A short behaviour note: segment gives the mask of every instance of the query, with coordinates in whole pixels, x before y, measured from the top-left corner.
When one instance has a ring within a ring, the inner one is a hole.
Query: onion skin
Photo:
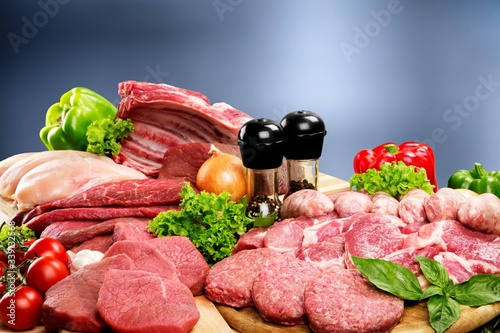
[[[202,165],[198,171],[196,178],[196,187],[201,190],[219,195],[223,190],[228,191],[231,195],[230,200],[237,202],[244,196],[246,195],[246,184],[245,169],[241,160],[241,159],[236,156],[222,152],[213,145],[212,145],[209,152],[211,155]]]

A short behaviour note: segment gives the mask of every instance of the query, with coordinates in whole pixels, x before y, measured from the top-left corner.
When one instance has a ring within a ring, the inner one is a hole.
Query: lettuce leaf
[[[348,180],[352,189],[357,191],[364,190],[369,194],[373,194],[378,191],[383,191],[396,198],[407,193],[410,189],[419,188],[430,194],[433,194],[434,185],[432,185],[427,177],[426,172],[424,168],[418,168],[412,165],[408,166],[404,163],[400,161],[397,163],[386,163],[380,166],[380,170],[372,169],[367,170],[365,173],[355,174]]]
[[[160,213],[149,223],[148,230],[159,237],[175,235],[188,237],[205,258],[210,265],[215,263],[226,257],[230,256],[239,236],[247,231],[247,227],[253,223],[253,218],[245,216],[247,204],[246,196],[239,202],[230,201],[231,194],[225,190],[219,195],[203,191],[197,194],[188,182],[182,187],[180,195],[182,199],[180,203],[181,210],[172,210]]]
[[[110,157],[118,155],[121,149],[121,144],[118,142],[127,137],[130,133],[134,131],[134,125],[130,119],[119,119],[104,118],[95,121],[90,124],[87,129],[87,139],[88,141],[87,152],[93,153]]]

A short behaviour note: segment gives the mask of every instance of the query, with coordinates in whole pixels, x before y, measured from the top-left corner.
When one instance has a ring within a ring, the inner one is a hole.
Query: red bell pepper
[[[435,166],[434,154],[432,148],[427,144],[416,142],[405,142],[398,146],[395,143],[387,142],[372,149],[364,149],[357,153],[353,162],[354,173],[363,173],[370,169],[374,168],[378,170],[381,165],[387,162],[391,163],[401,161],[407,165],[412,165],[416,167],[425,169],[427,177],[430,183],[435,186],[434,191],[436,192],[438,188]]]

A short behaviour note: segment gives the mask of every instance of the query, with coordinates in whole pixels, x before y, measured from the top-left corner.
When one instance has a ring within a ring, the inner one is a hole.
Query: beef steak
[[[109,269],[105,273],[102,285],[100,289],[96,306],[101,317],[115,332],[124,333],[161,333],[165,332],[176,333],[186,333],[191,331],[199,319],[200,315],[193,297],[189,289],[177,279],[166,279],[154,273],[140,270],[129,271],[131,270]]]

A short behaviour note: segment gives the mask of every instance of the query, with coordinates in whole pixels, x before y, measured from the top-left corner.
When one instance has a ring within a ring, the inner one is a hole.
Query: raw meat
[[[403,315],[404,309],[404,300],[377,289],[361,276],[352,271],[345,269],[326,271],[317,276],[308,283],[305,290],[305,309],[309,322],[310,327],[317,333],[332,333],[337,332],[341,333],[376,332],[388,332],[399,323]]]
[[[152,220],[149,218],[134,218],[129,221],[121,221],[115,224],[115,227],[113,233],[113,243],[121,240],[149,240],[154,238],[154,235],[147,230],[149,223]]]
[[[344,260],[344,240],[343,236],[337,236],[329,239],[329,240],[302,246],[297,253],[296,257],[301,260],[312,263],[323,270],[330,269],[336,269],[345,268]]]
[[[195,326],[200,316],[193,297],[188,288],[176,279],[166,279],[156,274],[140,270],[130,270],[110,269],[105,272],[104,278],[97,302],[97,308],[101,316],[114,332],[123,333],[160,333],[164,332],[179,333],[188,333]]]
[[[104,259],[100,261],[86,266],[54,285],[47,291],[43,305],[43,323],[47,331],[62,329],[79,332],[93,332],[91,333],[103,332],[107,326],[101,318],[98,312],[96,305],[98,298],[98,294],[104,278],[104,272],[108,269],[114,268],[121,269],[135,269],[136,267],[131,259],[127,255],[121,255]]]
[[[136,266],[143,270],[157,274],[163,278],[168,279],[178,279],[178,273],[174,263],[163,254],[156,246],[149,242],[126,240],[113,243],[105,254],[104,258],[111,257],[120,254],[125,254],[132,259]]]
[[[205,296],[212,301],[218,303],[234,307],[241,307],[252,306],[253,302],[251,290],[255,279],[261,266],[273,257],[280,254],[269,248],[260,248],[253,250],[244,250],[237,253],[218,262],[212,266],[205,281]]]
[[[339,193],[333,200],[335,210],[340,217],[348,217],[353,215],[357,213],[367,213],[371,212],[373,204],[371,199],[368,195],[361,192],[349,191]]]
[[[372,208],[371,212],[378,214],[385,214],[390,215],[399,216],[399,201],[395,198],[388,194],[387,192],[380,191],[375,193],[371,196],[372,204]]]
[[[122,98],[118,106],[118,118],[132,119],[136,130],[122,141],[122,148],[120,154],[114,159],[119,163],[130,166],[139,170],[151,177],[156,177],[159,172],[164,154],[168,148],[184,143],[193,142],[200,142],[236,144],[238,132],[241,126],[252,118],[248,115],[236,109],[225,103],[216,103],[211,105],[207,97],[200,93],[164,84],[155,84],[146,82],[126,81],[120,83],[118,91]]]
[[[164,205],[160,206],[134,207],[88,207],[66,208],[59,209],[47,212],[35,217],[24,224],[39,234],[48,226],[53,223],[60,221],[79,220],[100,221],[112,219],[120,217],[146,217],[153,218],[161,212],[173,209],[179,209],[178,206],[173,206]]]
[[[113,243],[113,235],[104,235],[100,236],[97,236],[90,239],[76,246],[71,249],[72,252],[77,253],[83,250],[90,250],[102,252],[104,254],[109,248]]]
[[[450,188],[440,188],[437,192],[425,197],[424,202],[424,207],[427,218],[430,222],[445,220],[456,220],[459,207],[466,200],[463,194]]]
[[[41,232],[40,237],[50,237],[59,240],[66,249],[69,249],[78,244],[100,235],[113,234],[114,223],[85,221],[62,221],[60,222],[56,222],[50,225]]]
[[[498,237],[492,234],[487,234],[469,229],[459,222],[455,221],[440,221],[426,224],[419,229],[418,234],[412,234],[405,238],[404,243],[404,247],[410,247],[421,248],[433,246],[444,252],[451,252],[467,260],[471,260],[483,262],[494,266],[500,269],[500,242]]]
[[[360,218],[352,225],[350,230],[345,233],[345,241],[346,263],[346,268],[355,268],[350,257],[355,256],[366,258],[382,258],[402,248],[405,237],[400,231],[397,225],[394,224],[392,220],[394,217],[386,215],[372,214],[359,214]]]
[[[315,190],[305,189],[303,190],[297,191],[291,194],[286,198],[284,200],[280,210],[281,216],[284,219],[295,217],[312,217],[324,215],[331,213],[334,209],[334,204],[328,196],[321,192]]]
[[[275,256],[261,266],[252,288],[252,295],[255,306],[264,320],[283,325],[290,325],[307,324],[307,319],[304,312],[304,292],[306,284],[320,272],[320,269],[312,264],[289,256]]]
[[[235,253],[243,250],[254,249],[264,247],[264,238],[266,234],[268,229],[266,228],[254,227],[247,232],[241,235],[238,240],[233,252]]]
[[[277,222],[268,228],[263,240],[264,247],[269,248],[281,253],[289,253],[294,256],[302,244],[304,235],[304,225],[298,222],[295,219],[291,218]]]
[[[167,236],[150,239],[148,242],[158,249],[164,256],[174,263],[177,270],[178,277],[181,282],[187,286],[194,296],[200,295],[203,293],[205,280],[210,269],[206,261],[203,256],[189,239],[189,238],[182,236]]]
[[[33,153],[15,155],[12,157],[2,162],[6,167],[11,162],[15,161],[14,163],[10,164],[0,177],[0,196],[10,199],[15,192],[19,182],[24,175],[36,167],[49,161],[52,161],[58,159],[73,159],[78,160],[81,158],[90,158],[101,159],[112,162],[112,160],[105,157],[100,157],[97,155],[85,152],[68,150],[56,150],[52,151],[45,151]]]
[[[24,159],[32,155],[38,153],[32,152],[28,152],[24,153],[20,153],[6,158],[1,161],[0,162],[0,181],[2,176],[13,164],[14,164],[19,161]]]
[[[417,188],[411,190],[400,199],[398,212],[400,217],[405,223],[410,224],[410,223],[427,221],[427,217],[425,212],[424,203],[425,199],[429,196],[424,190]]]
[[[490,233],[500,237],[500,199],[492,193],[484,193],[476,197],[470,197],[462,204],[458,210],[458,220],[465,225],[473,229],[486,233]]]
[[[94,156],[72,156],[64,158],[53,159],[37,166],[24,174],[20,180],[12,197],[16,202],[19,211],[26,211],[32,209],[34,206],[73,196],[99,184],[120,180],[131,179],[143,179],[147,177],[140,172],[131,168],[114,163],[111,159],[102,157],[96,158],[94,154],[90,154]]]
[[[338,218],[334,214],[331,219],[328,219],[320,223],[317,223],[304,229],[304,236],[302,244],[303,246],[323,242],[327,242],[332,238],[346,231],[349,228],[345,226],[350,224],[344,223],[350,219],[348,218]]]
[[[203,163],[210,157],[209,153],[210,147],[213,144],[221,151],[241,158],[240,148],[235,144],[210,143],[202,142],[192,142],[190,143],[185,143],[170,147],[166,151],[163,157],[161,167],[158,175],[158,179],[178,178],[195,184],[196,176],[199,169]],[[287,190],[287,172],[286,161],[284,161],[278,171],[279,193],[284,194]]]
[[[171,147],[167,149],[162,159],[162,165],[159,171],[158,179],[180,178],[191,183],[195,183],[197,173],[202,164],[210,157],[209,151],[212,144],[218,148],[222,152],[236,156],[241,158],[239,146],[235,144],[209,143],[204,142],[192,142]]]
[[[160,180],[147,178],[149,179],[134,179],[109,182],[92,187],[71,197],[50,202],[36,207],[21,217],[24,223],[41,214],[55,209],[77,207],[125,206],[130,207],[179,204],[181,198],[179,194],[185,181],[174,179],[164,179]],[[14,221],[19,221],[19,217],[14,217]]]

